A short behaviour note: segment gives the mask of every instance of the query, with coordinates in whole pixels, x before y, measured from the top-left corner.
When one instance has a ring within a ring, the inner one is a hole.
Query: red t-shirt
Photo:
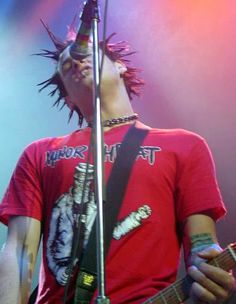
[[[168,285],[175,280],[179,262],[180,242],[180,237],[177,233],[177,228],[189,215],[204,212],[208,212],[215,220],[224,215],[225,211],[216,181],[214,166],[211,155],[204,139],[194,133],[179,129],[167,130],[149,128],[149,132],[140,148],[139,153],[133,166],[117,223],[113,232],[113,236],[106,262],[106,280],[107,292],[112,304],[131,303],[141,303]],[[75,210],[80,206],[82,185],[84,181],[84,167],[87,160],[90,135],[90,129],[86,128],[63,137],[42,139],[33,143],[26,148],[18,162],[0,208],[0,220],[7,225],[9,216],[15,215],[28,216],[43,222],[43,254],[40,272],[38,304],[62,303],[63,296],[66,279],[65,272],[69,260],[75,217]],[[105,177],[107,181],[118,150],[129,125],[124,125],[112,128],[104,134],[105,154]],[[96,214],[96,206],[94,202],[93,183],[93,162],[90,161],[89,173],[85,185],[84,200],[88,207],[86,220],[85,243]],[[140,128],[148,128],[139,122],[135,125]]]

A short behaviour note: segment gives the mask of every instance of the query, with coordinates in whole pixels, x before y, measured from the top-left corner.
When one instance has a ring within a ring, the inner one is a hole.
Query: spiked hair
[[[126,66],[127,70],[122,76],[124,80],[124,83],[129,97],[131,100],[133,95],[139,96],[141,87],[144,85],[144,81],[140,78],[138,76],[139,69],[130,65],[130,60],[126,57],[136,53],[129,51],[130,47],[126,41],[120,41],[116,43],[110,43],[111,38],[116,34],[112,33],[106,40],[100,42],[100,48],[104,50],[105,55],[112,61],[120,61]],[[42,56],[53,60],[58,65],[60,54],[75,40],[76,34],[75,28],[76,16],[72,23],[68,28],[67,36],[65,41],[63,41],[59,38],[55,36],[51,30],[50,30],[48,25],[41,21],[53,43],[56,49],[57,50],[51,51],[43,48],[41,53],[37,53],[36,55]],[[51,85],[55,87],[49,94],[49,96],[54,96],[57,92],[58,96],[53,105],[54,106],[60,107],[60,111],[66,104],[66,102],[64,98],[68,95],[62,80],[59,73],[56,68],[56,70],[53,75],[48,79],[38,84],[40,87],[39,92]],[[78,114],[79,120],[79,126],[81,126],[83,122],[83,116],[79,108],[76,107],[70,111],[69,116],[69,122],[72,117],[75,110]]]

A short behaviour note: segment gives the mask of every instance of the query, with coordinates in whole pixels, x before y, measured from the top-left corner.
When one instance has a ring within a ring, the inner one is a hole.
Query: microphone
[[[74,42],[72,44],[69,51],[70,51],[70,55],[73,59],[78,60],[80,60],[86,57],[91,54],[90,42],[90,38],[92,31],[92,23],[93,19],[97,18],[99,21],[99,14],[98,9],[97,0],[88,0],[84,2],[84,6],[81,14],[80,17],[81,22]]]

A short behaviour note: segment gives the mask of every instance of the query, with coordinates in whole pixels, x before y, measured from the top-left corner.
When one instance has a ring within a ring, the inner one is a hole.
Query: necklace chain
[[[112,127],[112,126],[128,122],[135,120],[139,119],[138,118],[138,114],[136,113],[134,113],[134,114],[126,116],[124,116],[116,118],[109,119],[102,122],[103,127]],[[93,125],[90,123],[87,125],[90,127]]]

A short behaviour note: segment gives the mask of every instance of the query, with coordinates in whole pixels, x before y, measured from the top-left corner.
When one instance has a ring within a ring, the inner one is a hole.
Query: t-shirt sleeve
[[[39,171],[37,167],[37,161],[36,148],[34,143],[26,148],[19,159],[10,181],[9,185],[4,196],[1,204],[0,205],[0,221],[7,225],[10,216],[25,216],[34,218],[40,220],[42,219],[42,194],[39,175]]]
[[[223,202],[217,182],[214,161],[210,150],[204,139],[198,138],[197,142],[193,147],[184,162],[178,182],[177,193],[177,217],[180,222],[184,222],[188,216],[199,213],[202,213],[211,216],[215,221],[227,213]]]

